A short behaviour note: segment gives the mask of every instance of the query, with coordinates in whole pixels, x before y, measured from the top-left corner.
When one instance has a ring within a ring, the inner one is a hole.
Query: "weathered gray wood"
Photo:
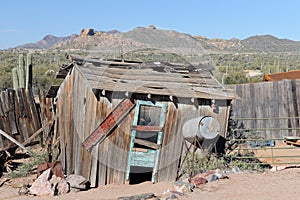
[[[75,173],[80,173],[89,179],[92,186],[116,183],[125,183],[125,175],[127,163],[130,140],[131,136],[130,132],[133,121],[134,110],[127,116],[119,126],[115,128],[114,133],[112,134],[99,145],[94,147],[90,154],[80,146],[82,139],[87,137],[90,133],[111,111],[124,97],[119,92],[113,92],[112,97],[108,93],[106,97],[96,96],[92,91],[93,85],[77,67],[74,67],[72,72],[68,75],[58,91],[57,112],[58,133],[61,141],[62,155],[62,160],[67,172],[73,169]],[[163,148],[160,160],[158,180],[174,180],[176,176],[181,151],[181,147],[183,139],[182,132],[182,126],[187,118],[209,114],[220,119],[222,124],[226,119],[228,108],[227,104],[220,101],[220,114],[214,114],[206,101],[196,99],[183,98],[183,100],[179,99],[178,102],[169,102],[170,109],[166,125],[164,131],[162,144]],[[174,78],[174,82],[173,86],[180,90],[170,89],[168,85],[162,85],[157,83],[148,85],[139,85],[133,81],[129,86],[137,92],[142,91],[151,91],[158,96],[156,101],[162,101],[163,97],[159,98],[160,92],[163,88],[175,97],[182,92],[184,96],[187,92],[191,97],[195,97],[194,93],[203,94],[202,98],[212,99],[212,95],[217,95],[220,99],[225,93],[218,94],[214,94],[215,90],[212,88],[198,88],[187,90],[184,85],[177,84]],[[113,87],[115,82],[107,82],[99,75],[99,80],[94,76],[95,79],[94,84]],[[71,144],[72,146],[71,156],[67,146]],[[116,86],[113,91],[118,90],[118,86]],[[72,104],[71,110],[67,105]],[[71,125],[74,128],[67,128]],[[191,78],[196,80],[196,76]],[[194,84],[193,82],[189,83],[186,84]],[[111,70],[111,74],[115,76]],[[123,69],[118,69],[119,72]]]
[[[47,122],[44,126],[39,129],[34,133],[27,139],[23,142],[24,147],[25,146],[31,142],[34,138],[40,134],[50,126],[53,124],[54,120],[53,118],[51,121]]]
[[[51,137],[50,132],[51,126],[51,125],[53,125],[48,122],[53,118],[51,114],[49,109],[51,108],[49,104],[47,104],[44,92],[41,90],[39,90],[39,94],[40,110],[40,116],[42,127],[44,127],[43,136],[43,142],[46,142],[47,139]]]
[[[134,68],[129,69],[125,67],[117,67],[108,65],[104,67],[96,67],[90,63],[83,66],[79,65],[74,68],[80,68],[81,72],[88,80],[93,88],[111,91],[123,91],[158,94],[172,95],[172,91],[177,91],[177,96],[202,98],[206,94],[211,94],[210,98],[220,99],[224,98],[231,99],[235,97],[230,93],[223,91],[223,87],[214,79],[209,71],[194,72],[190,72],[183,74],[175,69],[171,72],[161,71],[155,71],[151,66],[149,67],[141,65],[138,70]],[[213,95],[212,91],[202,91],[207,88],[211,89],[213,88],[218,90]],[[224,94],[217,94],[221,92]],[[209,98],[209,95],[208,96],[204,98]]]
[[[155,150],[159,149],[160,145],[158,145],[155,143],[150,142],[145,140],[135,138],[134,141],[134,143],[138,143],[137,144],[145,146],[150,148],[157,149]]]
[[[297,108],[297,111],[295,111],[297,116],[299,116],[300,112],[300,83],[299,81],[295,81],[295,96],[293,96],[297,99],[294,101],[295,109]],[[300,137],[300,132],[298,129],[297,134],[297,136]],[[298,119],[298,123],[300,127],[300,119]]]
[[[66,95],[64,99],[64,104],[65,122],[67,122],[65,125],[65,133],[66,153],[66,158],[67,164],[66,169],[67,175],[72,174],[73,172],[73,160],[74,162],[73,155],[73,139],[72,126],[74,122],[73,123],[72,114],[73,116],[72,110],[73,96],[71,92],[66,92]],[[72,91],[73,85],[73,78],[71,75],[69,81],[66,82],[65,89],[68,91]]]
[[[62,84],[59,91],[57,100],[56,104],[57,112],[56,116],[57,130],[57,137],[61,138],[60,139],[60,152],[61,150],[60,157],[64,171],[65,174],[66,172],[66,163],[65,142],[64,123],[65,125],[64,114],[64,108],[63,110],[64,105],[63,104],[65,96],[64,90],[65,86],[65,81],[67,81],[67,78]]]
[[[18,134],[17,123],[16,125],[15,108],[14,104],[15,100],[15,94],[14,90],[10,89],[5,90],[7,91],[8,95],[8,106],[9,110],[8,115],[11,132],[11,134]]]
[[[282,138],[286,136],[295,136],[299,135],[299,131],[295,129],[299,128],[299,113],[300,91],[299,93],[300,80],[282,80],[284,81],[269,82],[235,85],[230,88],[234,88],[240,99],[234,101],[232,106],[234,118],[256,118],[256,120],[239,120],[249,129],[266,129],[271,128],[276,131],[271,131],[259,132],[260,136],[268,138]],[[264,119],[266,118],[273,118],[271,119]],[[282,128],[282,130],[278,129]]]
[[[82,160],[81,153],[80,155],[81,147],[81,143],[82,139],[80,136],[81,134],[84,130],[84,119],[87,117],[89,120],[89,117],[85,115],[85,106],[83,101],[85,97],[85,92],[87,88],[83,81],[81,76],[78,76],[78,73],[74,72],[75,73],[71,74],[72,78],[72,84],[70,88],[72,97],[71,107],[72,105],[71,114],[71,120],[70,118],[72,124],[71,128],[73,140],[72,141],[72,160],[73,170],[75,174],[80,174],[82,163],[81,165]]]
[[[16,140],[13,138],[8,134],[2,130],[0,128],[0,134],[17,145],[25,151],[32,154],[32,152],[27,149],[24,145],[20,143]]]
[[[100,145],[98,145],[98,158],[99,162],[98,175],[98,184],[100,185],[104,185],[108,184],[109,180],[108,179],[108,165],[107,167],[108,159],[108,153],[102,153],[104,152],[108,152],[108,148],[110,140],[106,140]],[[97,117],[95,120],[97,121],[95,121],[97,125],[108,115],[112,108],[112,106],[107,98],[103,97],[102,96],[98,102],[97,109]]]
[[[29,87],[27,91],[25,91],[26,95],[26,100],[29,111],[28,110],[29,115],[28,117],[30,120],[32,127],[32,129],[28,136],[30,136],[37,130],[42,127],[39,116],[36,106],[34,98],[32,91],[33,90]]]

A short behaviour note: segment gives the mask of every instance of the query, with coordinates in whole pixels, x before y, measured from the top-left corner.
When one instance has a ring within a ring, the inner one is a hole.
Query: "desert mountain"
[[[74,36],[62,37],[57,37],[49,34],[49,35],[46,36],[41,40],[37,42],[33,43],[29,43],[17,46],[16,48],[29,49],[47,49],[51,48],[56,44],[60,42],[62,42],[70,39]]]
[[[300,51],[300,42],[287,39],[280,39],[271,35],[253,36],[243,40],[235,39],[225,40],[227,39],[209,39],[203,36],[192,36],[188,34],[179,32],[172,30],[166,30],[158,29],[152,25],[147,28],[143,27],[138,27],[126,32],[121,32],[114,30],[106,32],[102,31],[96,31],[93,29],[83,29],[78,35],[76,34],[66,37],[57,37],[50,35],[48,35],[38,42],[21,45],[15,48],[36,49],[84,49],[96,52],[109,53],[129,52],[137,49],[154,48],[161,49],[182,55],[218,53],[239,52],[295,52]]]

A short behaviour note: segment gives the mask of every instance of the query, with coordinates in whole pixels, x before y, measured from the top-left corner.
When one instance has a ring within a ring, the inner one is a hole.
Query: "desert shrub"
[[[46,162],[48,158],[47,155],[47,153],[43,152],[44,153],[36,154],[32,154],[28,161],[28,162],[21,164],[15,169],[11,171],[10,170],[9,176],[12,178],[20,177],[24,177],[34,173],[34,170],[36,170],[38,165],[42,163],[42,162]]]

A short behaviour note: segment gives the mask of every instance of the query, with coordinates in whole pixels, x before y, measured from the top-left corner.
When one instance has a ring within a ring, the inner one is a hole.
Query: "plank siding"
[[[99,167],[97,171],[98,173],[98,185],[104,185],[108,183],[107,176],[108,167],[107,165],[108,153],[107,155],[108,150],[109,140],[104,140],[104,142],[99,145],[95,146],[98,147],[98,157],[94,157],[99,160]],[[105,118],[110,112],[112,110],[112,106],[108,99],[104,97],[100,97],[100,100],[98,101],[97,110],[97,118],[98,122],[97,125],[99,125]]]
[[[75,67],[70,74],[68,74],[58,91],[57,98],[57,134],[60,135],[61,153],[61,158],[66,174],[74,173],[83,175],[89,179],[92,187],[114,183],[121,184],[126,182],[125,178],[131,135],[131,127],[133,124],[135,109],[132,110],[122,122],[103,142],[94,146],[90,153],[82,147],[82,143],[90,134],[120,102],[124,97],[120,96],[116,93],[110,96],[105,96],[95,95],[89,82],[79,68]],[[221,127],[221,134],[225,135],[228,112],[228,104],[227,100],[218,100],[219,113],[213,113],[208,102],[210,101],[200,100],[192,103],[190,98],[183,98],[177,103],[164,100],[161,96],[157,95],[154,100],[161,103],[167,104],[166,122],[163,130],[162,149],[159,160],[158,177],[158,181],[174,181],[176,177],[183,142],[182,127],[186,120],[196,117],[208,115],[212,116],[219,120]]]

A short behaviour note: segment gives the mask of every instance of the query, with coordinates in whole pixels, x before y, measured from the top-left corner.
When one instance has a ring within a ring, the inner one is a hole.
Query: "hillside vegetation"
[[[32,52],[33,74],[33,90],[36,95],[38,87],[39,88],[45,91],[49,88],[50,85],[56,84],[60,84],[60,80],[55,79],[56,74],[61,63],[67,63],[66,57],[64,52],[56,51],[38,51]],[[12,75],[11,73],[12,69],[18,65],[18,57],[20,53],[26,55],[29,51],[10,50],[5,51],[0,51],[0,89],[12,88]]]

